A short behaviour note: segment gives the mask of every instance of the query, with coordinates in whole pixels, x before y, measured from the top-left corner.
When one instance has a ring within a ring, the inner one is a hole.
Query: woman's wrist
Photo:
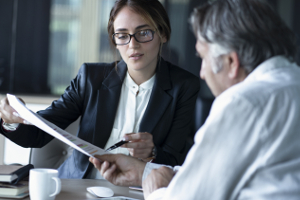
[[[157,150],[155,146],[154,146],[151,152],[151,153],[148,158],[143,159],[139,159],[142,161],[147,162],[154,162],[154,161],[156,158],[157,154]]]
[[[5,123],[2,119],[2,126],[5,131],[9,132],[14,131],[19,127],[19,123]]]
[[[151,153],[151,156],[154,160],[156,158],[157,154],[157,150],[156,146],[154,146]]]

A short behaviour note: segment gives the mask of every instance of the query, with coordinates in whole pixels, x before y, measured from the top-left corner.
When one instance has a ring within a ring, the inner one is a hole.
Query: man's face
[[[198,53],[202,60],[202,64],[200,72],[200,77],[204,80],[205,80],[208,86],[215,97],[219,95],[228,88],[228,84],[230,80],[229,80],[227,75],[229,69],[228,64],[229,63],[225,62],[225,57],[221,56],[217,58],[214,58],[211,53],[209,44],[206,42],[198,39],[196,45],[196,49]],[[220,70],[216,70],[217,68],[221,68]]]

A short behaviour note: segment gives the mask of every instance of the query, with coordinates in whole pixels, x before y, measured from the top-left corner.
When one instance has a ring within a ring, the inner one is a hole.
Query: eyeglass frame
[[[150,29],[146,29],[144,30],[140,30],[136,32],[133,34],[131,34],[127,33],[127,36],[128,34],[130,38],[128,42],[129,43],[121,44],[116,44],[115,37],[113,37],[117,34],[122,34],[120,33],[114,33],[112,36],[113,40],[115,45],[125,45],[129,44],[133,36],[135,40],[139,43],[146,43],[152,41],[154,38],[154,33],[155,35],[156,31]],[[152,39],[148,41],[142,42],[141,42],[135,37],[135,33],[136,34],[139,32],[143,31],[147,31],[149,30],[152,34]]]

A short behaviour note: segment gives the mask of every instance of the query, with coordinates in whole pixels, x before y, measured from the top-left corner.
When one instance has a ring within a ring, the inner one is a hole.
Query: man
[[[275,13],[267,3],[259,0],[219,0],[196,9],[192,15],[191,21],[197,40],[196,49],[202,59],[201,78],[205,80],[216,98],[206,122],[195,135],[195,143],[181,168],[173,169],[149,163],[144,163],[132,158],[121,155],[105,155],[89,159],[105,178],[115,184],[122,185],[143,185],[145,199],[202,199],[206,200],[251,199],[300,199],[300,77],[300,69],[294,62],[294,56],[296,52],[295,38],[293,34]]]

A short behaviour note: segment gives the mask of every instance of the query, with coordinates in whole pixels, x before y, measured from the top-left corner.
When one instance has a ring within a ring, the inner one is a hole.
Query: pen
[[[108,152],[117,148],[121,146],[126,143],[128,143],[128,141],[126,141],[122,140],[118,142],[113,145],[104,151],[107,152]]]

